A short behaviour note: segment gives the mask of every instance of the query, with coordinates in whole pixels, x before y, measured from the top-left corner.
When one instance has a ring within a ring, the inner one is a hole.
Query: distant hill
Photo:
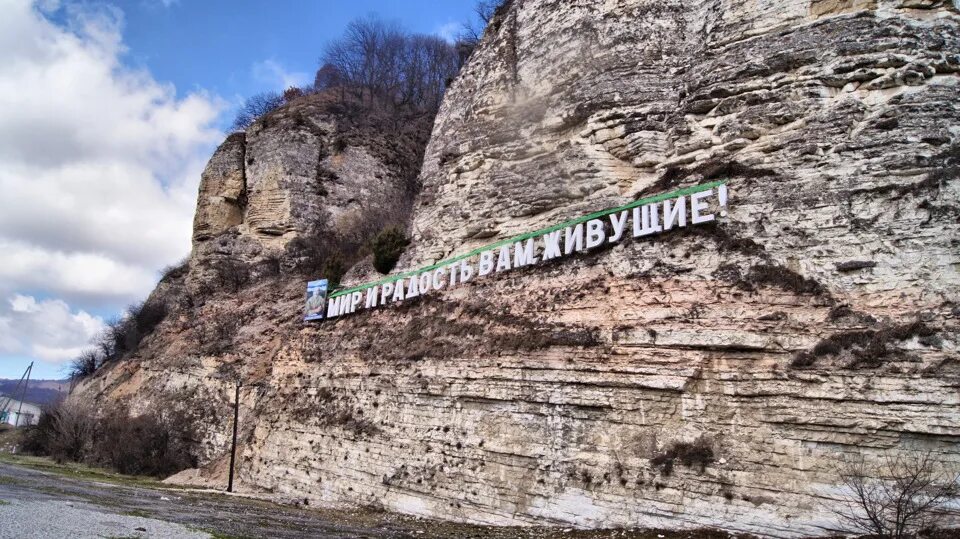
[[[28,385],[24,400],[30,402],[42,405],[51,403],[61,397],[66,396],[70,384],[69,380],[31,380]],[[0,379],[0,394],[8,395],[18,399],[20,398],[20,390],[16,389],[18,379]]]

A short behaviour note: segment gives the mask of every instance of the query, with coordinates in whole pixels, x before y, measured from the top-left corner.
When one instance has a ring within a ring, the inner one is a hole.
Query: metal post
[[[237,380],[235,395],[234,412],[233,433],[230,460],[228,486],[227,492],[233,492],[234,467],[238,428],[239,401],[241,382]]]
[[[30,376],[32,370],[33,362],[31,362],[25,374],[26,379],[21,394],[17,415],[14,426],[15,428],[19,426],[19,420],[21,416],[23,400],[24,400],[29,382]]]
[[[3,403],[0,407],[0,417],[3,421],[7,421],[12,410],[8,409],[13,396],[20,390],[21,385],[26,377],[30,367],[27,369],[18,381],[14,389],[8,394],[3,396]]]

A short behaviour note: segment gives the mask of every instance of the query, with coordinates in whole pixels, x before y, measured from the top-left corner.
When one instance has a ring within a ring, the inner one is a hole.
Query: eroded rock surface
[[[244,485],[315,503],[376,506],[426,516],[496,524],[549,523],[584,526],[718,527],[784,538],[837,531],[838,463],[851,456],[879,457],[930,451],[945,471],[960,469],[960,364],[957,359],[960,336],[960,181],[960,18],[952,4],[938,1],[604,1],[515,0],[495,17],[481,46],[447,93],[426,151],[412,227],[415,238],[400,271],[639,197],[715,179],[728,180],[731,213],[715,225],[680,230],[547,265],[495,275],[452,290],[310,327],[298,323],[304,282],[282,276],[257,282],[236,293],[206,294],[202,305],[160,326],[141,361],[118,365],[81,389],[111,395],[148,386],[203,385],[225,406],[235,375],[258,385],[244,391],[239,477]],[[298,148],[287,166],[247,165],[246,237],[269,243],[288,234],[305,202],[270,194],[307,170],[307,147]],[[200,346],[202,320],[240,319],[227,347],[218,351]],[[229,424],[220,423],[209,438],[211,460],[223,446]],[[324,211],[347,223],[351,203],[343,199]],[[687,465],[676,457],[680,448],[709,447]],[[370,146],[351,155],[354,170],[365,171]],[[370,278],[366,265],[347,277]]]
[[[262,118],[244,132],[231,134],[212,156],[202,177],[194,228],[195,248],[232,229],[266,246],[282,247],[294,239],[316,233],[348,235],[365,226],[362,219],[389,211],[400,212],[395,207],[409,203],[422,147],[427,135],[423,120],[418,118],[384,119],[373,113],[339,102],[334,95],[312,94],[299,98]]]

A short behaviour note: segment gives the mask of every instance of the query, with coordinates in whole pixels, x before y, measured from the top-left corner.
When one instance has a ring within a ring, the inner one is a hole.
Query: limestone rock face
[[[831,195],[850,188],[875,189],[915,182],[940,166],[955,137],[958,54],[955,12],[945,8],[921,11],[913,2],[770,2],[732,1],[728,2],[612,2],[608,3],[520,2],[493,22],[488,39],[447,94],[424,160],[422,192],[414,226],[419,261],[436,259],[486,243],[488,238],[508,236],[708,176],[737,178],[734,170],[721,170],[727,163],[769,170],[768,182],[745,178],[748,190],[761,182],[772,191],[827,202]],[[740,200],[773,203],[775,199],[741,191]]]
[[[711,526],[783,537],[829,533],[841,526],[829,507],[838,503],[836,464],[861,453],[868,459],[931,450],[945,471],[959,467],[960,400],[956,396],[958,331],[958,145],[960,110],[958,17],[946,3],[755,1],[681,2],[643,1],[577,2],[516,0],[493,20],[481,47],[447,93],[425,155],[406,269],[637,198],[710,180],[727,179],[734,206],[716,226],[672,233],[541,268],[505,273],[409,304],[365,313],[299,332],[302,340],[273,361],[273,387],[245,455],[244,479],[263,488],[335,504],[374,504],[427,516],[500,524],[553,523],[586,526]],[[665,467],[671,454],[700,440],[712,448],[710,463]]]
[[[150,336],[141,361],[122,364],[85,383],[80,391],[112,398],[150,387],[201,386],[225,406],[235,376],[253,384],[242,395],[239,477],[244,487],[332,506],[376,506],[414,514],[484,523],[691,528],[708,526],[778,537],[833,534],[842,526],[830,509],[840,502],[837,463],[861,456],[870,461],[928,451],[945,471],[960,469],[960,296],[960,18],[952,3],[937,1],[720,0],[704,2],[649,0],[515,0],[498,13],[466,68],[448,90],[425,153],[412,226],[414,241],[401,261],[403,270],[641,197],[713,180],[726,180],[731,196],[729,214],[714,224],[678,230],[541,265],[492,275],[453,289],[316,325],[299,324],[304,282],[291,277],[259,281],[238,293],[206,295]],[[273,143],[258,142],[270,128],[247,132],[244,223],[204,245],[265,245],[284,240],[320,205],[289,182],[306,185],[310,159],[338,172],[348,190],[321,211],[337,231],[353,227],[355,206],[388,191],[364,181],[385,146],[352,144],[336,158],[320,157],[311,132],[289,117]],[[227,348],[211,347],[202,328],[211,321],[237,320]],[[224,446],[229,424],[210,422],[209,460]],[[346,275],[348,284],[376,278],[365,260]],[[941,523],[960,524],[955,513]]]
[[[201,177],[200,189],[194,223],[194,242],[200,242],[208,240],[243,222],[243,209],[246,190],[244,171],[245,133],[235,133],[227,138],[217,149],[207,165]]]
[[[317,235],[348,237],[361,235],[392,214],[402,214],[412,198],[418,161],[428,133],[422,119],[414,119],[401,129],[383,124],[384,120],[350,107],[325,94],[314,94],[301,97],[260,119],[243,132],[231,135],[215,152],[202,176],[194,227],[195,256],[209,250],[210,244],[222,243],[226,232],[256,246],[255,252],[282,249],[294,239]]]

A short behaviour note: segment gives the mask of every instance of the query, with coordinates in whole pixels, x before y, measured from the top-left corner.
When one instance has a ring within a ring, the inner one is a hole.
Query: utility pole
[[[23,401],[25,397],[30,378],[30,375],[32,371],[33,362],[31,362],[25,374],[25,381],[23,389],[21,395],[18,408],[17,415],[14,426],[15,428],[19,426],[19,420],[21,416],[22,408]]]
[[[238,378],[236,384],[234,410],[233,433],[230,460],[228,485],[227,492],[233,492],[234,469],[238,429],[239,401],[241,382]]]
[[[9,409],[12,399],[20,389],[32,367],[32,362],[30,365],[18,381],[14,389],[2,397],[3,402],[0,406],[0,420],[7,421],[12,411]]]

